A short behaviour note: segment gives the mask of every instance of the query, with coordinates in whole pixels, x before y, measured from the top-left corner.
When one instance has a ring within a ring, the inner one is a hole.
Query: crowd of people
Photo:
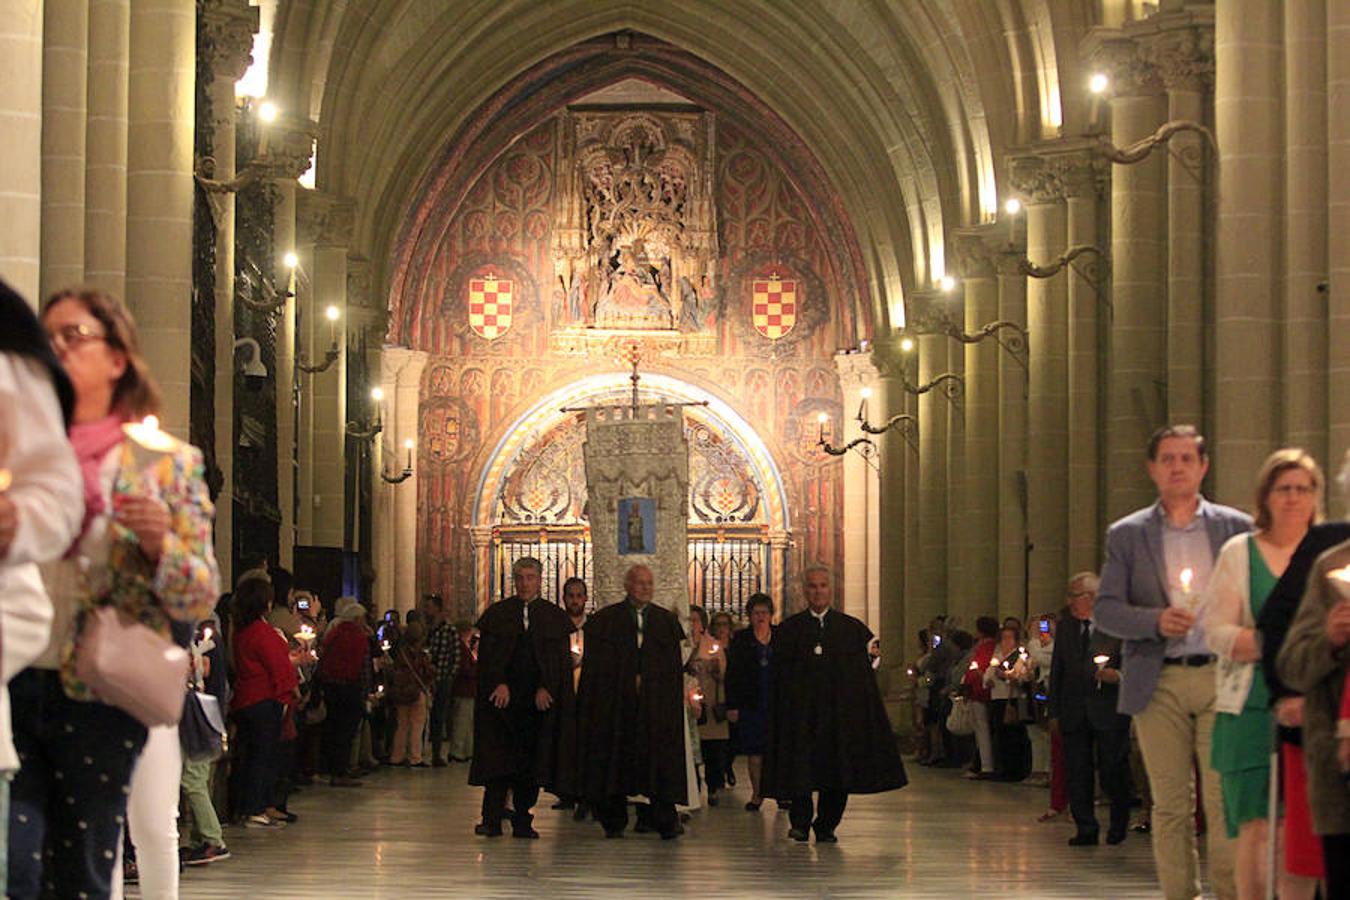
[[[1198,896],[1202,882],[1196,835],[1206,836],[1209,886],[1218,897],[1258,898],[1274,887],[1284,897],[1350,896],[1350,673],[1346,652],[1350,632],[1350,524],[1323,524],[1324,479],[1318,464],[1303,450],[1286,447],[1271,454],[1255,477],[1254,516],[1207,500],[1199,491],[1210,464],[1204,438],[1191,425],[1160,428],[1147,447],[1147,470],[1159,492],[1157,502],[1114,523],[1107,533],[1104,567],[1071,577],[1062,608],[1036,617],[1027,634],[1020,619],[976,618],[973,635],[952,618],[938,617],[919,636],[919,657],[911,668],[922,765],[969,766],[971,779],[1016,782],[1038,779],[1050,788],[1049,808],[1037,817],[1047,823],[1068,812],[1075,829],[1070,846],[1095,846],[1102,840],[1095,808],[1099,786],[1109,810],[1105,842],[1118,845],[1131,831],[1151,833],[1159,884],[1168,899]],[[1275,827],[1281,828],[1276,868],[1269,867]],[[1341,483],[1350,491],[1350,454]],[[1141,811],[1131,826],[1131,807]]]
[[[288,798],[317,784],[355,789],[379,764],[424,769],[467,763],[468,782],[484,788],[476,835],[538,838],[532,810],[545,790],[578,821],[594,818],[607,838],[623,838],[634,810],[637,830],[673,840],[684,832],[683,808],[718,805],[742,756],[751,789],[747,812],[770,800],[789,814],[788,840],[834,843],[850,795],[902,788],[907,777],[877,683],[877,643],[865,624],[835,608],[833,573],[817,564],[802,572],[803,610],[781,616],[764,593],[748,599],[745,625],[694,606],[686,622],[653,600],[657,587],[646,565],[628,568],[623,600],[596,609],[581,578],[565,582],[561,605],[542,596],[542,565],[529,557],[512,564],[512,594],[488,606],[476,623],[453,622],[440,596],[428,595],[408,613],[378,613],[351,597],[321,599],[260,558],[222,595],[212,544],[213,511],[200,451],[156,429],[161,395],[139,352],[135,324],[119,301],[100,291],[60,291],[38,313],[0,284],[0,659],[7,688],[0,698],[0,849],[9,897],[120,896],[124,880],[139,880],[143,897],[176,897],[181,868],[229,859],[222,822],[274,832],[296,822]],[[1209,461],[1204,438],[1191,426],[1170,426],[1156,432],[1145,453],[1158,500],[1110,526],[1102,569],[1073,575],[1057,608],[1033,619],[979,617],[968,625],[940,615],[921,634],[912,668],[920,763],[968,767],[970,779],[1017,783],[1042,777],[1051,790],[1042,822],[1069,816],[1075,848],[1100,844],[1097,787],[1107,798],[1106,844],[1149,830],[1161,889],[1171,899],[1201,892],[1197,833],[1206,834],[1209,887],[1220,897],[1256,898],[1275,879],[1282,898],[1350,895],[1350,523],[1323,523],[1324,477],[1315,460],[1298,448],[1275,451],[1255,476],[1254,517],[1201,496]],[[1279,828],[1279,863],[1266,864]],[[191,820],[180,835],[180,804]]]

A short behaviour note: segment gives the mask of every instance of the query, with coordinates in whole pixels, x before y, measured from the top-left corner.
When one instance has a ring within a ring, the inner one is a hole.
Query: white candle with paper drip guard
[[[135,470],[143,475],[148,475],[154,466],[166,456],[176,452],[184,443],[161,429],[158,418],[153,415],[148,415],[139,421],[129,421],[122,425],[123,432],[130,439]],[[159,497],[158,485],[154,477],[143,477],[140,481],[141,487],[149,496]]]
[[[1199,597],[1191,591],[1195,571],[1190,567],[1184,567],[1180,572],[1178,577],[1182,592],[1181,607],[1194,614]]]
[[[1093,661],[1096,665],[1096,670],[1099,675],[1103,669],[1110,660],[1110,656],[1105,654],[1099,654],[1093,657]],[[1097,690],[1102,690],[1102,683],[1099,677],[1097,680]]]
[[[578,632],[573,632],[570,636],[570,643],[571,653],[578,658],[582,656],[581,634]]]
[[[1327,573],[1327,577],[1330,582],[1335,588],[1342,602],[1346,602],[1350,601],[1350,565],[1341,568],[1332,570]]]

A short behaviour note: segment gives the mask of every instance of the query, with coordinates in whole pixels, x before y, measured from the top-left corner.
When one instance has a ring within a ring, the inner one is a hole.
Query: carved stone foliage
[[[202,45],[213,75],[234,82],[241,79],[252,62],[251,54],[254,35],[259,29],[260,7],[250,5],[246,0],[197,0],[203,37]]]
[[[1185,27],[1165,30],[1141,41],[1141,56],[1156,68],[1167,87],[1194,90],[1212,89],[1215,71],[1215,37],[1212,25],[1208,27]]]

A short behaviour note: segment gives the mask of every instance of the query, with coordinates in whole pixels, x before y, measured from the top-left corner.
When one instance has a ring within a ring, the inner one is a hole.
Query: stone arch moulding
[[[509,426],[488,457],[479,475],[473,505],[472,526],[492,525],[498,493],[514,462],[533,436],[543,434],[567,417],[561,408],[583,405],[599,396],[615,396],[631,389],[629,373],[616,371],[588,376],[556,390],[543,397]],[[763,499],[766,522],[769,530],[787,532],[790,527],[786,490],[779,466],[756,429],[725,401],[685,381],[666,375],[648,373],[642,376],[642,387],[673,402],[696,403],[706,402],[708,417],[744,454],[764,491]]]

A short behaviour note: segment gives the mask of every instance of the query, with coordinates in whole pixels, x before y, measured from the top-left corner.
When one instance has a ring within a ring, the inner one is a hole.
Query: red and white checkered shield
[[[468,305],[469,325],[476,334],[490,341],[502,336],[510,329],[512,317],[513,281],[506,279],[500,279],[490,276],[470,279]]]
[[[798,302],[797,281],[772,278],[758,279],[753,282],[752,301],[752,320],[755,330],[770,340],[777,340],[783,337],[794,327],[797,317]]]

